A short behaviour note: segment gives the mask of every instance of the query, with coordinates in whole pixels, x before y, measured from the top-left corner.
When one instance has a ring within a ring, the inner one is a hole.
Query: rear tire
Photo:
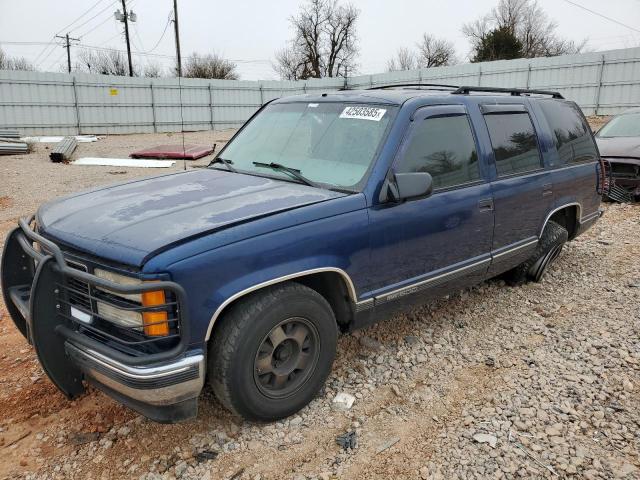
[[[330,372],[335,355],[337,342],[337,325],[333,311],[327,301],[317,292],[300,284],[290,282],[270,287],[250,295],[231,306],[220,321],[221,325],[214,331],[208,361],[209,381],[217,397],[226,408],[248,420],[259,421],[274,421],[291,415],[307,405],[317,394]]]
[[[511,285],[519,285],[529,281],[539,282],[548,268],[559,255],[564,245],[568,240],[568,231],[562,226],[550,220],[545,228],[535,251],[531,257],[521,264],[504,274],[505,281]]]

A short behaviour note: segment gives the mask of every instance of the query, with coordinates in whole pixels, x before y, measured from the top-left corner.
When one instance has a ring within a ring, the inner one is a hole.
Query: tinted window
[[[553,100],[545,100],[540,102],[540,106],[551,129],[556,148],[558,152],[561,165],[575,162],[592,161],[596,159],[597,155],[595,146],[590,129],[586,124],[579,109],[575,104]]]
[[[432,175],[434,188],[443,188],[472,182],[480,179],[477,154],[473,135],[466,115],[427,118],[415,127],[408,145],[400,162],[396,169],[399,173],[416,172],[427,172]]]
[[[488,128],[496,162],[497,172],[499,176],[507,175],[535,170],[541,168],[541,163],[534,129],[528,114],[524,113],[510,113],[488,114],[484,116]]]

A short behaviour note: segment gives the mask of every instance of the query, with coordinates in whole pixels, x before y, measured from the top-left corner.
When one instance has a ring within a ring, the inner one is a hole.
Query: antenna
[[[183,105],[182,94],[181,77],[178,73],[179,94],[180,108],[181,127],[183,158],[183,170],[186,171],[186,156],[185,139],[184,124]]]

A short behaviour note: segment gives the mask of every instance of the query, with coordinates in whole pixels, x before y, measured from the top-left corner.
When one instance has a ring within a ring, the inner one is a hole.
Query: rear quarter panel
[[[552,130],[537,101],[530,101],[530,110],[536,118],[539,128],[538,135],[543,153],[545,165],[549,170],[554,194],[553,205],[549,213],[566,205],[578,204],[578,220],[598,211],[601,199],[597,192],[598,174],[598,161],[583,163],[567,164],[563,165],[552,136]],[[544,227],[545,221],[539,225],[540,235]],[[586,124],[586,119],[582,115],[582,121]],[[594,145],[596,141],[592,138]]]

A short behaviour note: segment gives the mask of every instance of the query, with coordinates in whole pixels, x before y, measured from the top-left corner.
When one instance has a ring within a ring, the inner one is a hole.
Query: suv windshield
[[[631,137],[640,136],[640,113],[634,113],[632,114],[624,114],[614,118],[601,129],[597,134],[598,137]]]
[[[354,190],[359,187],[372,163],[396,108],[388,105],[362,105],[339,103],[305,103],[271,104],[246,125],[219,155],[224,161],[230,163],[237,171],[262,175],[273,175],[294,181],[300,181],[300,177],[296,178],[295,172],[310,181],[328,186]]]

